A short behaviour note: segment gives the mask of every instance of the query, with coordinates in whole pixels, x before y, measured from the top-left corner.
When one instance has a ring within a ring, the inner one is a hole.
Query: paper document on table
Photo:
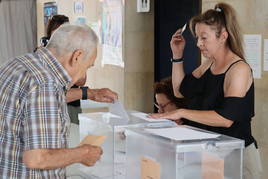
[[[148,114],[140,112],[134,112],[136,113],[131,113],[131,115],[135,116],[135,117],[143,119],[150,122],[157,122],[170,121],[166,119],[159,119],[161,118],[154,119],[156,118],[151,118],[147,117],[148,115]]]
[[[113,114],[117,115],[121,117],[127,121],[129,121],[129,117],[124,107],[120,101],[119,100],[115,100],[114,103],[109,104],[109,112]]]
[[[183,127],[179,127],[180,126],[171,128],[153,129],[147,129],[145,130],[156,135],[171,139],[176,140],[192,140],[207,139],[216,138],[220,136],[219,134],[214,134],[198,131],[191,129]]]

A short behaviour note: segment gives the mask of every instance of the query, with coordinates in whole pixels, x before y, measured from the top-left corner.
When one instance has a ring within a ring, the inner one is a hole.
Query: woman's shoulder
[[[228,96],[236,96],[241,97],[245,96],[246,93],[252,84],[253,80],[253,77],[252,72],[250,67],[246,62],[241,60],[232,65],[226,73],[225,83],[224,87],[225,95]]]
[[[239,73],[242,74],[240,73],[245,74],[251,74],[251,70],[252,71],[249,65],[245,60],[241,59],[239,60],[238,60],[232,63],[229,68],[227,72],[226,73],[235,75],[235,74]]]

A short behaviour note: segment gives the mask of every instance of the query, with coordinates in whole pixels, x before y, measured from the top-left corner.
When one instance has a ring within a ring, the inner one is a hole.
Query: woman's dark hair
[[[69,18],[67,16],[63,15],[54,15],[48,22],[46,33],[47,38],[50,38],[53,31],[55,30],[61,25],[65,23],[68,23],[69,22]]]
[[[184,108],[186,107],[185,100],[184,98],[179,98],[175,97],[175,96],[173,92],[172,81],[171,77],[169,77],[164,79],[163,79],[159,82],[155,82],[154,86],[154,90],[155,94],[165,94],[169,100],[177,106],[177,108]]]

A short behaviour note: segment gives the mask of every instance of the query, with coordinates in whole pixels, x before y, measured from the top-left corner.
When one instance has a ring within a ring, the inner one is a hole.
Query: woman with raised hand
[[[188,59],[183,59],[183,53],[185,45],[185,40],[182,35],[180,29],[173,35],[170,43],[173,55],[172,79],[174,94],[178,97],[183,97],[187,99],[187,109],[178,109],[174,111],[160,114],[152,114],[151,117],[156,118],[164,118],[172,120],[186,119],[184,123],[193,126],[241,139],[245,141],[245,146],[243,168],[243,179],[259,179],[262,168],[256,142],[251,132],[251,120],[254,115],[254,85],[251,67],[246,63],[243,50],[241,33],[234,9],[230,5],[223,3],[219,3],[214,8],[194,17],[190,21],[190,28],[197,41],[197,45],[203,55],[207,60],[205,61],[190,74],[185,74],[183,68],[183,61]]]

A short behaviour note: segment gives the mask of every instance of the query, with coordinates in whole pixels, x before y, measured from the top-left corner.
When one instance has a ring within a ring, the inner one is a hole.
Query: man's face
[[[73,52],[72,58],[71,60],[72,62],[68,71],[70,76],[71,76],[72,80],[72,85],[76,83],[77,81],[85,76],[87,71],[90,67],[94,66],[95,61],[97,56],[97,49],[94,49],[93,53],[91,55],[87,55],[84,51],[77,51]]]

